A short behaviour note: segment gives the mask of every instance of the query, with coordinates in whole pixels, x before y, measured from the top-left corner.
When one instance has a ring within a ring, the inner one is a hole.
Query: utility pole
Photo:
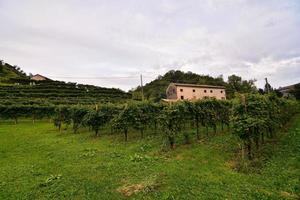
[[[141,89],[142,101],[144,101],[144,96],[143,87],[143,83],[142,74],[140,75],[141,85]]]

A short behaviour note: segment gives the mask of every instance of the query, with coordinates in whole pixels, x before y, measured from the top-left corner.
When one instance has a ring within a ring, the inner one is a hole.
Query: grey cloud
[[[207,0],[203,1],[189,0],[185,1],[177,0],[155,0],[151,1],[137,0],[99,0],[76,1],[64,0],[26,0],[22,1],[12,0],[0,0],[0,17],[1,29],[0,54],[1,58],[10,63],[20,65],[25,71],[55,76],[72,76],[76,77],[97,76],[134,76],[138,77],[126,80],[110,79],[100,80],[71,79],[74,81],[105,86],[119,87],[126,90],[136,86],[139,82],[138,78],[140,73],[145,73],[148,77],[155,77],[171,69],[178,69],[217,76],[223,73],[225,77],[233,73],[237,73],[245,78],[257,78],[259,87],[264,83],[260,80],[267,76],[274,81],[275,86],[290,84],[291,80],[300,82],[296,75],[299,71],[299,63],[294,61],[300,56],[300,3],[296,0],[268,0],[264,1],[256,0],[251,1],[245,0]],[[285,76],[294,78],[288,80]]]

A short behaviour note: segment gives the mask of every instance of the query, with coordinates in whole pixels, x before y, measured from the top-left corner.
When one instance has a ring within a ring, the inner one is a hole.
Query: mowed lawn
[[[235,159],[238,141],[229,133],[218,134],[205,139],[197,143],[192,137],[192,144],[186,145],[177,145],[175,150],[162,151],[163,144],[161,136],[148,136],[144,139],[139,139],[138,133],[129,135],[129,141],[124,143],[122,135],[106,133],[96,138],[86,130],[81,130],[79,134],[73,134],[71,130],[67,130],[60,133],[49,122],[38,122],[33,125],[30,121],[24,121],[17,125],[7,122],[0,122],[0,199],[137,199],[239,199],[298,199],[300,194],[300,114],[291,123],[288,131],[280,133],[280,138],[279,142],[267,145],[270,158],[263,162],[262,166],[256,172],[246,173],[238,172],[232,168]]]

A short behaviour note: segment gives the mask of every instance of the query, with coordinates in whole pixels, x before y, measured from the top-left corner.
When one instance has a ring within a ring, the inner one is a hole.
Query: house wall
[[[167,92],[167,99],[177,99],[177,93],[176,86],[172,85],[170,85],[167,89],[166,94]]]
[[[193,87],[177,86],[176,88],[177,94],[177,98],[178,100],[182,99],[181,96],[183,96],[183,99],[192,100],[207,98],[213,98],[213,97],[217,99],[226,99],[226,94],[225,89],[219,88],[207,88]]]

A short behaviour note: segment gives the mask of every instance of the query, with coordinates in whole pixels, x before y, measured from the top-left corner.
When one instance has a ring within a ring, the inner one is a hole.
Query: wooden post
[[[143,83],[142,74],[140,75],[141,85],[141,89],[142,101],[144,101],[144,96],[143,87]]]

